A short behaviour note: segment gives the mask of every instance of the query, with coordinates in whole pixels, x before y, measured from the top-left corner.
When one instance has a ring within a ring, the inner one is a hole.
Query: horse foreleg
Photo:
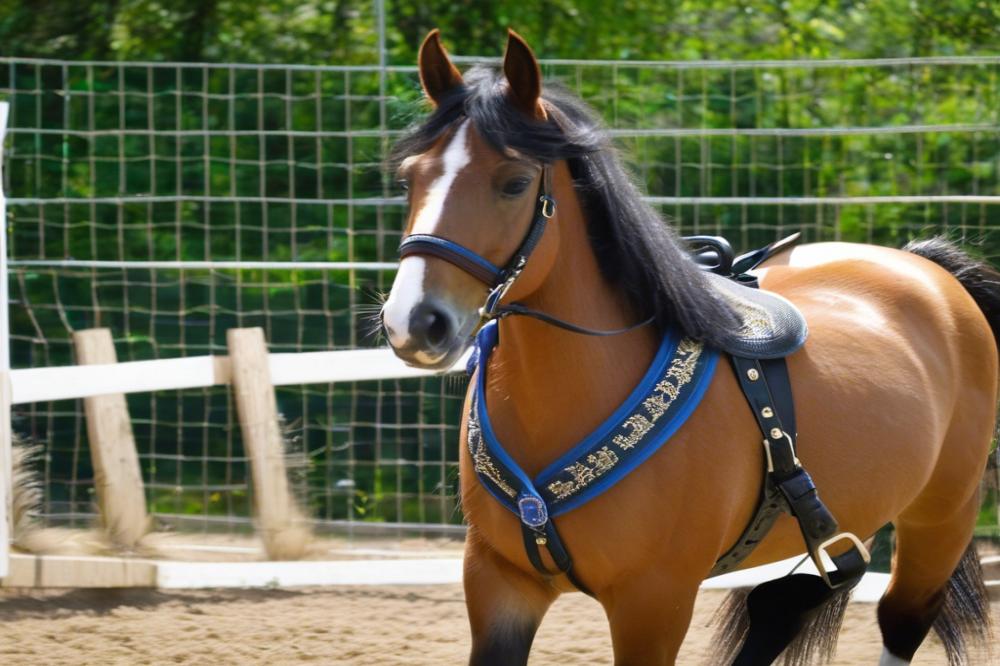
[[[525,573],[512,565],[479,539],[471,527],[467,536],[464,566],[464,581],[465,595],[472,636],[472,649],[469,662],[471,666],[525,665],[537,629],[547,609],[558,595],[557,591],[546,583]]]
[[[639,575],[630,575],[626,581],[612,587],[607,594],[600,595],[609,620],[616,666],[656,666],[674,663],[690,622],[700,580],[674,580],[657,571]]]

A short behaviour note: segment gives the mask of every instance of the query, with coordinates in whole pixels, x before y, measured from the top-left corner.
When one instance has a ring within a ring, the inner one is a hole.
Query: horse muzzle
[[[382,327],[396,356],[409,365],[425,369],[442,369],[451,366],[464,351],[470,334],[462,318],[447,304],[435,298],[425,298],[417,303],[402,317],[392,312],[388,302],[381,312]]]

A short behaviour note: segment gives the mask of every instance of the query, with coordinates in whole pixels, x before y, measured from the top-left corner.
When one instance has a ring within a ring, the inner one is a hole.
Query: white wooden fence
[[[252,467],[256,501],[254,513],[267,551],[277,559],[293,559],[301,553],[284,552],[287,532],[272,526],[286,522],[287,529],[303,528],[292,524],[299,516],[285,485],[283,455],[274,436],[278,431],[277,413],[266,406],[274,404],[274,387],[284,385],[406,378],[435,374],[406,366],[387,349],[267,354],[262,329],[230,329],[230,356],[200,356],[146,361],[94,363],[89,359],[114,358],[110,332],[105,329],[91,329],[74,336],[81,365],[22,369],[5,372],[0,393],[0,417],[5,421],[3,495],[0,516],[10,513],[10,489],[9,422],[11,405],[67,399],[84,399],[87,418],[100,423],[88,423],[101,518],[110,536],[128,540],[124,545],[133,545],[142,532],[128,529],[128,514],[134,517],[137,491],[141,499],[141,478],[137,478],[136,455],[123,394],[139,392],[197,388],[232,384],[239,394],[236,403]],[[0,578],[6,574],[9,519],[2,520]],[[466,362],[464,356],[448,372],[460,371]]]

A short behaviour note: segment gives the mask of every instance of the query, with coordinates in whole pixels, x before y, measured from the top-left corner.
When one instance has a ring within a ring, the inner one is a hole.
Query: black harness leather
[[[729,350],[731,363],[741,388],[763,436],[766,466],[761,494],[755,514],[738,540],[717,562],[709,576],[719,575],[734,570],[767,534],[781,513],[786,512],[796,518],[808,551],[825,583],[832,589],[855,585],[864,573],[871,557],[857,537],[850,533],[838,533],[838,524],[820,498],[813,480],[802,466],[795,453],[797,431],[792,387],[784,354],[780,353],[789,340],[799,337],[794,330],[796,325],[785,313],[777,312],[778,328],[786,327],[790,329],[768,337],[765,346],[750,355],[740,355]],[[723,239],[699,236],[695,241],[704,245],[708,241],[717,256],[707,269],[745,287],[758,288],[757,279],[748,272],[772,256],[788,248],[798,240],[798,233],[733,260],[728,243]],[[839,555],[830,555],[828,549],[839,542],[844,542],[850,547]],[[829,567],[824,558],[828,559],[834,568]]]

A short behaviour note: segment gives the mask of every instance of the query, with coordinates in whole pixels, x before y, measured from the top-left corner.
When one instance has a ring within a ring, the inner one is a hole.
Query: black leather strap
[[[502,279],[503,270],[458,243],[429,234],[411,234],[399,245],[399,255],[401,260],[413,254],[433,256],[448,262],[463,270],[487,285],[493,285]]]
[[[546,313],[529,308],[519,303],[511,303],[497,308],[493,311],[497,318],[503,318],[509,316],[527,316],[568,331],[584,335],[605,337],[623,334],[653,323],[655,316],[623,328],[603,330],[584,327],[555,317]]]
[[[559,535],[553,521],[549,520],[544,527],[536,530],[521,523],[522,534],[525,548],[529,560],[534,568],[547,579],[561,574],[565,575],[574,586],[583,593],[593,597],[593,593],[576,576],[573,570],[573,562]],[[557,569],[555,572],[550,571],[543,562],[540,551],[542,544],[547,549]]]
[[[801,237],[801,233],[797,232],[764,247],[741,255],[735,258],[732,262],[732,272],[735,276],[739,276],[755,268],[768,259],[797,244]]]
[[[820,559],[824,544],[837,534],[838,525],[832,514],[821,500],[814,482],[796,457],[794,444],[797,437],[793,397],[785,359],[773,359],[764,361],[732,356],[732,362],[742,389],[763,434],[768,467],[763,499],[769,503],[763,519],[773,521],[773,500],[779,496],[786,510],[797,519],[806,546],[817,567],[822,570]],[[867,568],[867,561],[861,549],[852,542],[850,548],[839,556],[829,556],[837,570],[826,572],[828,583],[833,588],[856,584]],[[762,521],[759,513],[752,525]],[[767,482],[778,491],[769,490]]]
[[[745,560],[770,531],[779,516],[786,510],[781,493],[775,486],[769,475],[765,473],[760,497],[753,517],[738,539],[723,556],[719,558],[708,577],[720,575],[734,571],[741,562]]]
[[[765,446],[768,456],[768,471],[775,473],[778,479],[792,473],[798,466],[794,451],[794,439],[796,435],[794,419],[794,404],[784,358],[767,361],[766,369],[763,361],[733,356],[732,361],[742,389],[766,442]],[[775,387],[785,386],[772,395],[772,382]],[[790,418],[788,425],[783,422]]]

